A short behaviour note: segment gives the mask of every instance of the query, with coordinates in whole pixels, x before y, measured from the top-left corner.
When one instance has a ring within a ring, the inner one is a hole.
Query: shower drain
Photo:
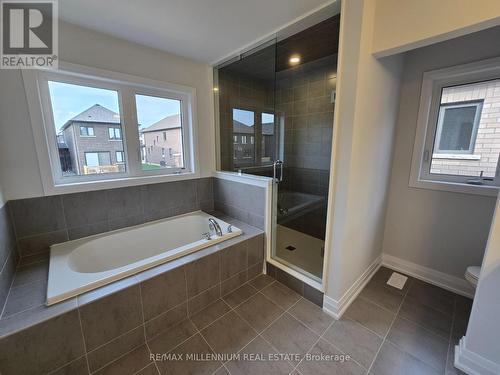
[[[287,246],[286,249],[290,251],[293,251],[297,248],[291,245]]]

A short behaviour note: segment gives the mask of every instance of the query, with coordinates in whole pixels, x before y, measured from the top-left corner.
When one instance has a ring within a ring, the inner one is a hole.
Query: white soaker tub
[[[118,230],[75,240],[51,246],[49,273],[46,304],[50,305],[137,273],[144,270],[183,256],[241,234],[241,229],[232,226],[232,231],[228,232],[229,224],[219,219],[200,211],[194,212]],[[203,233],[209,232],[209,218],[214,218],[222,229],[222,236],[212,235],[210,241],[204,238]]]

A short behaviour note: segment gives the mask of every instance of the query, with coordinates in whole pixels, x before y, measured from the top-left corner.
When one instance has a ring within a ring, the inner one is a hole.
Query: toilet
[[[469,266],[466,271],[465,274],[465,279],[471,283],[474,287],[474,289],[477,285],[480,273],[480,271],[481,267],[477,266]]]

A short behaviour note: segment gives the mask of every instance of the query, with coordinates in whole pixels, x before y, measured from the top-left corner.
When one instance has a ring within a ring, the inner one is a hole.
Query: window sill
[[[50,186],[44,186],[44,191],[45,195],[55,195],[72,193],[92,191],[116,188],[120,188],[134,186],[177,181],[200,178],[200,172],[186,172],[186,173],[163,175],[140,176],[132,177],[111,178],[106,180],[74,182],[58,184],[54,184]]]
[[[497,197],[499,188],[495,186],[489,185],[472,185],[464,183],[444,182],[440,181],[424,180],[420,179],[416,181],[410,181],[409,187],[422,189],[433,190],[457,193],[477,195]]]
[[[437,153],[433,153],[432,158],[435,159],[440,159],[469,160],[479,160],[481,159],[481,155],[466,154],[451,154]]]

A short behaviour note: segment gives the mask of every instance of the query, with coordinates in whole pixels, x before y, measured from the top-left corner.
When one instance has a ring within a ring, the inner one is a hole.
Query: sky
[[[99,104],[104,107],[118,113],[119,109],[118,92],[110,90],[50,81],[49,88],[53,109],[56,132],[69,120],[95,104]],[[142,128],[149,126],[167,116],[180,113],[180,102],[177,100],[140,95],[136,95],[136,103],[138,114],[138,121]]]

